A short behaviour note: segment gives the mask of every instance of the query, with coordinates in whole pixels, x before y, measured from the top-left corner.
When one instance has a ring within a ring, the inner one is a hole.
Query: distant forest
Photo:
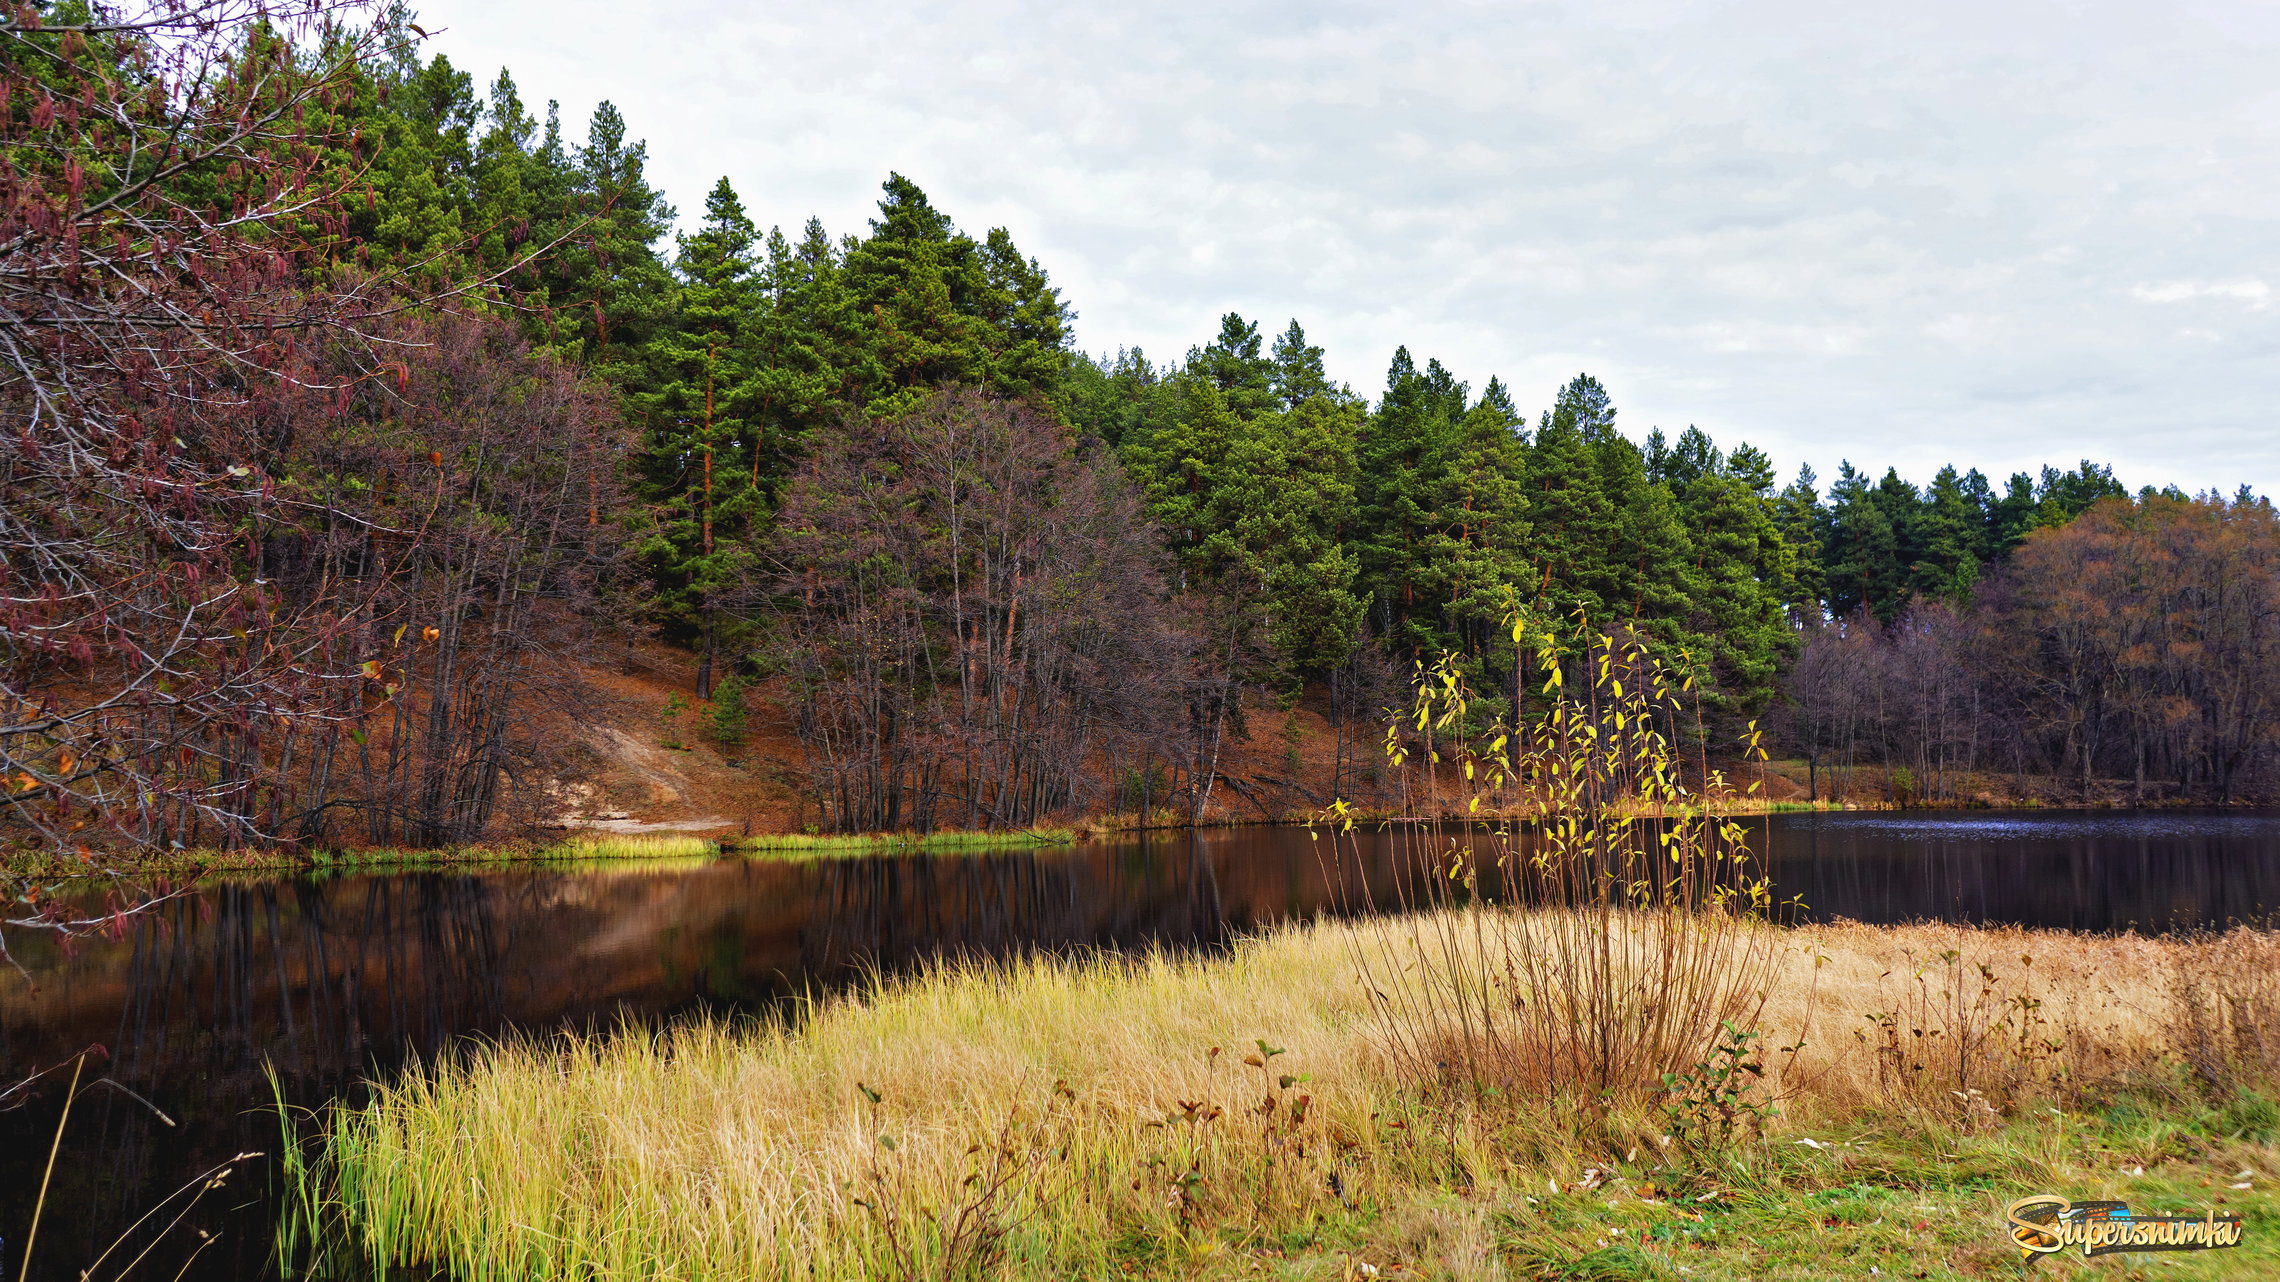
[[[1379,389],[1334,385],[1296,318],[1272,332],[1233,312],[1177,359],[1080,351],[1071,306],[1005,228],[971,234],[897,174],[863,230],[764,226],[725,176],[681,232],[629,123],[606,101],[574,142],[501,71],[485,85],[419,45],[400,16],[356,29],[335,11],[292,31],[259,20],[71,33],[74,6],[40,5],[55,33],[15,37],[8,55],[10,350],[0,548],[0,760],[20,834],[61,844],[92,823],[137,841],[464,841],[531,806],[553,765],[528,709],[577,703],[548,659],[597,660],[649,629],[696,653],[700,699],[772,681],[797,722],[821,805],[841,829],[1003,826],[1150,798],[1204,815],[1224,740],[1260,708],[1318,696],[1362,759],[1414,665],[1453,652],[1473,675],[1483,726],[1524,714],[1525,667],[1500,621],[1514,608],[1567,629],[1630,633],[1698,682],[1713,755],[1758,721],[1810,766],[1815,793],[1843,796],[1865,766],[1909,797],[1963,798],[1975,771],[2073,779],[2086,796],[2119,778],[2137,798],[2231,800],[2272,791],[2280,665],[2280,527],[2265,497],[2128,488],[2094,461],[2001,480],[1949,466],[1920,488],[1890,470],[1784,475],[1763,451],[1687,430],[1630,438],[1608,387],[1581,373],[1536,408],[1399,348]],[[118,82],[175,87],[120,99]]]

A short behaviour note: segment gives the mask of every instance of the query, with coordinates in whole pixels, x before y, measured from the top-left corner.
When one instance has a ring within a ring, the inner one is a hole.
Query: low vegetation
[[[299,851],[274,848],[214,849],[202,848],[150,854],[139,866],[144,874],[183,878],[246,873],[302,872],[319,875],[536,862],[553,864],[628,861],[682,861],[718,859],[722,846],[712,838],[676,833],[609,834],[581,834],[564,840],[441,847],[353,847]],[[68,855],[34,849],[8,852],[5,869],[19,875],[70,882],[103,875],[98,866]]]

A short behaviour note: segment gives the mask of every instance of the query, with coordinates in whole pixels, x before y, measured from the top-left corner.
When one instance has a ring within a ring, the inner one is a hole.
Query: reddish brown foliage
[[[142,18],[82,29],[35,31],[27,11],[0,28],[0,589],[0,840],[99,851],[106,842],[247,844],[322,836],[331,811],[362,810],[372,835],[429,842],[472,835],[495,811],[499,778],[514,764],[508,711],[535,655],[565,634],[614,548],[588,515],[609,505],[614,423],[605,406],[565,371],[528,355],[502,324],[443,314],[397,279],[351,278],[334,266],[340,157],[358,143],[316,132],[376,33],[352,27],[358,7],[207,2],[153,6]],[[385,754],[342,761],[343,737],[365,743],[374,711],[383,710]]]
[[[1888,629],[1860,619],[1824,628],[1806,647],[1788,681],[1795,710],[1790,733],[1818,768],[1829,766],[1840,798],[1851,766],[1866,763],[1909,769],[1916,796],[1955,796],[1957,772],[1987,769],[2065,777],[2082,799],[2121,795],[2101,780],[2126,780],[2128,800],[2190,799],[2221,802],[2273,794],[2280,740],[2280,516],[2263,500],[2147,495],[2138,500],[2108,499],[2065,526],[2036,531],[1983,587],[1969,613],[1922,607]]]

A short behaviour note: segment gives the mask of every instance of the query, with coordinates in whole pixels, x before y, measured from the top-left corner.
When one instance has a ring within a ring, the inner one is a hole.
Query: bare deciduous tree
[[[1016,827],[1103,793],[1110,764],[1151,758],[1193,643],[1169,626],[1158,552],[1136,498],[1105,450],[1081,455],[1064,429],[1034,406],[951,388],[899,420],[850,423],[821,442],[789,487],[773,552],[781,571],[776,656],[788,675],[798,728],[831,825],[842,830]]]
[[[2160,792],[2221,802],[2271,791],[2280,750],[2280,569],[2280,516],[2263,500],[2153,496],[2106,500],[2066,526],[2037,531],[1982,586],[1969,612],[1938,604],[1919,606],[1889,628],[1864,618],[1826,625],[1809,639],[1787,679],[1789,741],[1806,754],[1816,791],[1824,759],[1834,767],[1834,796],[1842,800],[1852,766],[1865,761],[1909,770],[1919,796],[1955,797],[1958,772],[1984,768],[2060,776],[2085,801],[2101,796],[2101,780],[2128,779],[2130,799],[2144,802]]]

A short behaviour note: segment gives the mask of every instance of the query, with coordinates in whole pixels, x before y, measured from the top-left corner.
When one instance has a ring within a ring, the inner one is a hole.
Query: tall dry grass
[[[1776,1089],[1806,1118],[1837,1119],[1865,1112],[1904,1113],[1927,1121],[1983,1126],[2044,1101],[2071,1103],[2117,1089],[2189,1090],[2220,1100],[2242,1089],[2271,1090],[2280,1074],[2280,933],[2244,927],[2192,937],[2104,936],[1931,924],[1891,927],[1841,923],[1789,930],[1761,1019],[1769,1035],[1803,1048],[1781,1059]]]
[[[446,1262],[458,1276],[933,1276],[957,1264],[952,1241],[961,1216],[1023,1230],[1002,1248],[1072,1269],[1102,1264],[1114,1243],[1135,1236],[1210,1253],[1225,1220],[1280,1216],[1329,1196],[1332,1171],[1355,1196],[1365,1175],[1350,1154],[1378,1143],[1381,1106],[1339,937],[1299,931],[1225,957],[949,964],[870,995],[820,1003],[793,1027],[693,1022],[658,1033],[498,1043],[460,1062],[406,1074],[363,1107],[333,1114],[323,1180],[364,1250],[380,1260]],[[994,1202],[976,1199],[1005,1176]]]
[[[333,1213],[378,1260],[447,1264],[457,1276],[935,1277],[992,1266],[1030,1276],[1107,1273],[1136,1262],[1206,1272],[1234,1240],[1287,1231],[1362,1204],[1394,1214],[1435,1203],[1446,1186],[1536,1188],[1615,1147],[1654,1142],[1655,1111],[1484,1110],[1468,1097],[1422,1104],[1382,1038],[1354,958],[1385,972],[1401,960],[1367,923],[1286,928],[1213,957],[1046,959],[950,966],[817,1007],[794,1026],[700,1021],[616,1036],[507,1041],[383,1085],[366,1106],[333,1113],[320,1177]],[[1766,932],[1773,959],[1759,1025],[1769,1043],[1796,1048],[1768,1067],[1780,1128],[1895,1117],[1946,1133],[2120,1085],[2223,1094],[2246,1084],[2270,1088],[2280,1067],[2252,1032],[2269,1026],[2280,936],[2248,931],[2194,940],[1840,924]],[[1535,927],[1530,914],[1458,912],[1448,929],[1466,936]],[[1901,1012],[1899,1056],[1882,1040],[1880,1016]]]

